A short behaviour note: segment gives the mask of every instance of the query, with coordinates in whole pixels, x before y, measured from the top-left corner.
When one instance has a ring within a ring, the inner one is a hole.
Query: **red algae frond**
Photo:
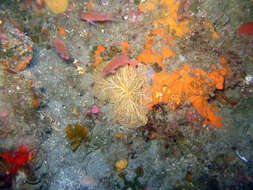
[[[32,158],[32,152],[30,152],[25,144],[21,144],[17,150],[18,151],[9,151],[3,152],[1,156],[10,166],[11,167],[9,172],[12,174],[16,174],[20,167],[28,163]]]
[[[52,44],[55,48],[57,52],[62,58],[66,60],[70,59],[70,55],[66,45],[65,44],[60,38],[57,38],[53,40]]]

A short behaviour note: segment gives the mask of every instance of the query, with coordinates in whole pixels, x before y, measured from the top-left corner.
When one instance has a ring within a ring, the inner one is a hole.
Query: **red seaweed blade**
[[[84,11],[86,12],[82,12],[80,17],[82,20],[89,21],[113,21],[114,19],[109,16],[105,15],[104,13],[100,13],[92,11]]]
[[[70,55],[67,48],[65,44],[61,39],[57,38],[54,40],[53,40],[52,44],[55,48],[57,53],[59,53],[61,57],[67,60],[70,59]]]
[[[122,67],[128,64],[135,68],[136,68],[137,64],[138,64],[136,60],[132,60],[126,55],[121,55],[114,57],[111,61],[111,62],[106,65],[103,70],[102,73],[103,76],[107,76],[107,75],[115,73],[118,68],[121,67]]]
[[[28,151],[28,149],[25,144],[21,144],[17,151],[15,152],[11,151],[7,151],[2,153],[1,157],[5,160],[11,165],[10,171],[12,174],[16,174],[18,170],[23,164],[27,164],[32,158],[32,153]]]
[[[245,34],[249,36],[253,37],[253,22],[246,22],[244,23],[238,28],[237,32],[239,36],[243,34]]]

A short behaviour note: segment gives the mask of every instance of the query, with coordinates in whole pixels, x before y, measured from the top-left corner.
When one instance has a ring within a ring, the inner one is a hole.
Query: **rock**
[[[96,186],[97,186],[97,182],[93,177],[86,175],[85,175],[81,178],[80,185],[81,183],[81,187],[85,187],[92,188]]]
[[[15,73],[25,69],[30,62],[33,56],[33,49],[32,51],[33,44],[32,40],[21,31],[20,30],[16,28],[6,20],[2,25],[1,27],[2,29],[2,33],[0,33],[0,44],[1,48],[0,59],[0,63],[4,66],[11,72]]]

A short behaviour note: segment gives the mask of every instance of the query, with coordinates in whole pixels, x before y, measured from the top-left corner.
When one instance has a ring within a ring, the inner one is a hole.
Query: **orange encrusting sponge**
[[[230,72],[230,68],[218,67],[213,67],[215,70],[208,73],[200,69],[196,68],[192,68],[185,64],[182,69],[176,70],[168,74],[164,72],[156,73],[152,76],[153,82],[151,89],[153,96],[153,100],[150,106],[157,104],[160,102],[167,103],[169,110],[174,110],[180,106],[185,104],[190,103],[194,106],[204,119],[203,124],[209,124],[218,127],[222,127],[221,117],[215,115],[216,107],[213,105],[209,105],[208,102],[209,94],[213,92],[216,89],[223,89],[224,76]]]
[[[154,18],[153,20],[153,24],[155,27],[162,26],[169,26],[169,29],[171,32],[174,31],[175,35],[179,37],[190,31],[191,30],[187,27],[188,21],[184,21],[178,22],[177,20],[178,10],[180,5],[180,1],[172,0],[148,0],[145,2],[138,5],[139,10],[144,12],[149,11],[153,11]]]
[[[137,60],[140,62],[147,64],[158,63],[159,66],[163,69],[165,69],[163,62],[164,59],[175,57],[175,56],[174,52],[167,46],[171,46],[174,45],[173,37],[168,34],[166,34],[164,30],[160,28],[157,29],[153,30],[152,30],[149,35],[146,35],[146,39],[145,39],[143,51],[137,56]],[[154,49],[153,46],[155,37],[159,35],[161,36],[166,40],[163,40],[162,48],[160,51],[160,52]]]

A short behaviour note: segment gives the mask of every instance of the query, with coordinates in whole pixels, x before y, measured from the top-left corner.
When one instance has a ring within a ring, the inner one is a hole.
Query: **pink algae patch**
[[[90,11],[84,11],[83,13],[82,11],[80,18],[85,21],[89,21],[87,22],[92,21],[98,22],[109,21],[114,21],[115,19],[105,14],[100,12]]]
[[[126,55],[122,55],[124,54],[117,56],[112,59],[111,62],[106,65],[103,70],[102,73],[103,76],[106,76],[110,74],[114,74],[119,67],[122,67],[128,64],[135,68],[136,68],[136,67],[138,63],[136,60],[132,59],[131,59]]]
[[[0,113],[0,117],[4,117],[2,118],[7,117],[8,117],[10,113],[9,111],[4,110]]]
[[[90,113],[94,114],[98,114],[100,111],[99,107],[97,105],[93,105],[91,108],[86,111],[85,112],[84,114],[86,115]]]
[[[63,58],[67,60],[70,59],[70,55],[68,50],[65,44],[61,39],[57,38],[54,40],[53,40],[52,44],[55,48],[57,53],[59,53],[59,55]]]

